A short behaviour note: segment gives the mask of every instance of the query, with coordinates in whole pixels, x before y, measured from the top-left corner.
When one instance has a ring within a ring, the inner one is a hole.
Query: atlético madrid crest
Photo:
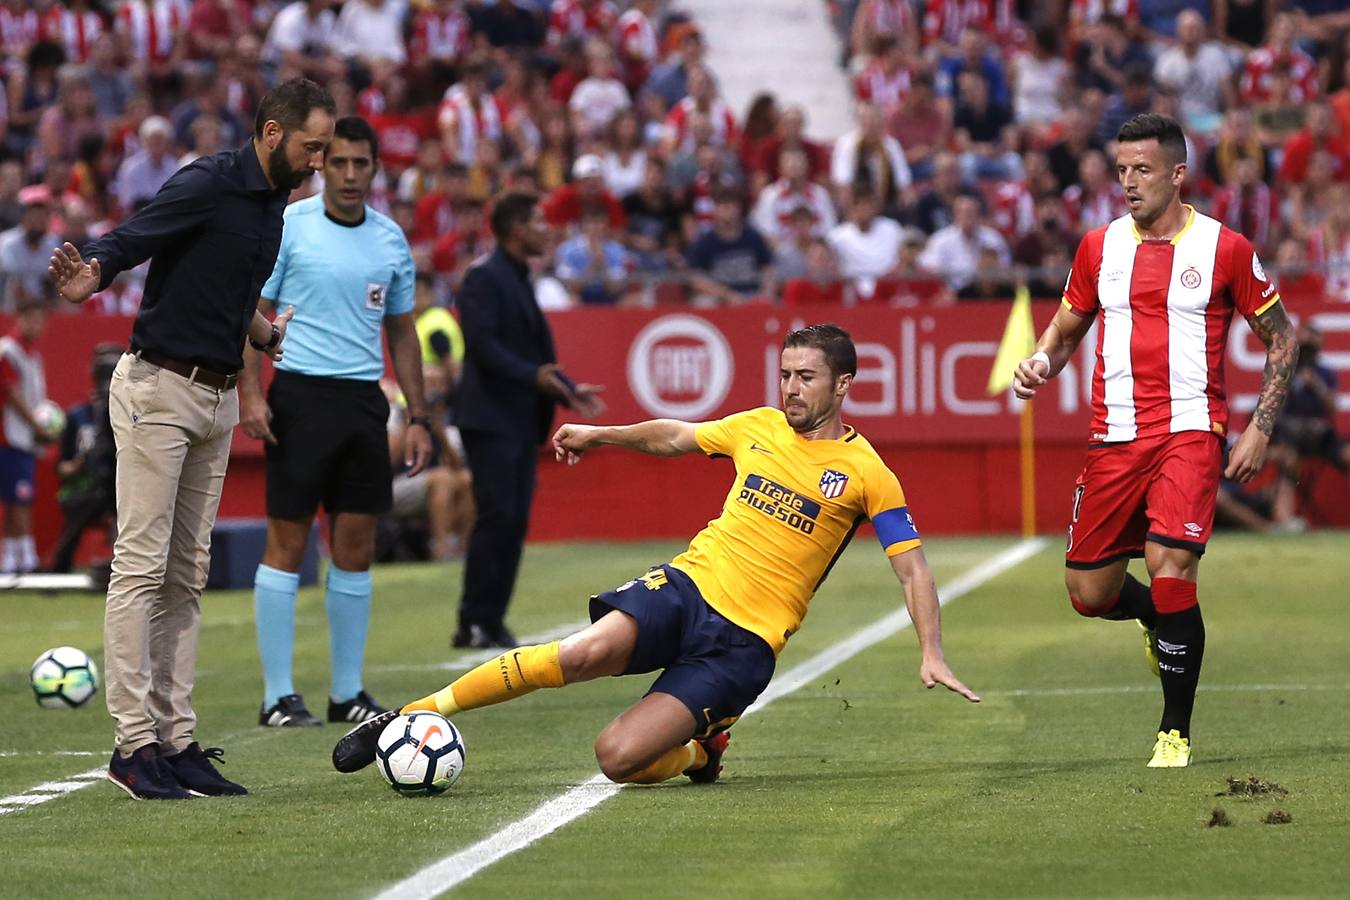
[[[821,477],[819,484],[822,495],[827,499],[835,499],[843,493],[849,477],[843,473],[833,470],[825,470]]]

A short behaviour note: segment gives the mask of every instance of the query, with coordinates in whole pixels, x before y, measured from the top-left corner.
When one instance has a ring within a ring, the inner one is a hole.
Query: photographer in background
[[[1307,521],[1298,514],[1299,482],[1303,462],[1309,458],[1325,460],[1342,472],[1350,472],[1350,446],[1336,433],[1334,419],[1336,411],[1336,374],[1319,360],[1323,334],[1309,322],[1298,329],[1299,353],[1285,408],[1275,424],[1271,442],[1271,457],[1279,467],[1273,507],[1273,517],[1277,530],[1301,531],[1307,528]]]
[[[116,506],[115,489],[116,449],[109,417],[108,402],[111,379],[123,350],[117,343],[103,343],[94,347],[91,364],[92,392],[88,400],[67,410],[65,426],[61,436],[56,471],[59,482],[57,497],[66,521],[51,557],[50,572],[70,573],[84,531],[108,518],[115,525]]]

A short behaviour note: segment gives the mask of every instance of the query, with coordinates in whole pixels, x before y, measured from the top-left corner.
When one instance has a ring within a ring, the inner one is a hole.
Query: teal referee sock
[[[339,703],[351,700],[362,690],[362,675],[364,650],[370,613],[372,580],[369,571],[357,572],[345,571],[330,563],[326,581],[326,608],[329,625],[331,664],[331,698]]]
[[[292,668],[296,597],[300,575],[259,564],[255,574],[255,619],[259,652],[262,664],[264,680],[264,709],[269,709],[282,697],[293,693]]]

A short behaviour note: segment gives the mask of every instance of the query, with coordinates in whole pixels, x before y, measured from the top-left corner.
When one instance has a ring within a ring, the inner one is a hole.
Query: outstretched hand
[[[937,684],[941,684],[953,692],[961,695],[971,702],[980,703],[980,697],[960,681],[943,660],[934,660],[924,659],[921,665],[920,676],[925,686],[929,689],[934,688]]]
[[[557,462],[566,462],[569,466],[577,464],[585,451],[595,444],[592,437],[598,429],[594,426],[574,424],[561,425],[553,437],[552,442]]]
[[[49,269],[51,279],[61,297],[69,302],[78,304],[84,302],[97,290],[101,280],[101,264],[95,257],[86,263],[82,258],[77,248],[68,241],[61,246],[53,249]]]

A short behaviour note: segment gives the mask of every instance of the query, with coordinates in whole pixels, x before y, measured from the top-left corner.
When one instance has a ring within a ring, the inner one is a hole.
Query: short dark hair
[[[856,350],[849,333],[841,327],[832,323],[813,324],[791,332],[784,338],[783,349],[807,347],[821,350],[834,378],[844,374],[856,375],[857,367],[857,357]]]
[[[1131,118],[1120,127],[1116,138],[1118,143],[1136,142],[1150,140],[1157,140],[1167,157],[1174,164],[1184,163],[1187,157],[1185,136],[1179,123],[1169,116],[1156,113],[1144,113]]]
[[[286,133],[302,127],[313,110],[320,109],[331,115],[336,115],[336,105],[334,99],[327,89],[307,78],[294,78],[280,84],[268,91],[261,100],[255,118],[255,137],[261,137],[267,120],[276,121]]]
[[[498,197],[494,202],[490,220],[491,230],[498,243],[505,243],[515,225],[528,223],[539,200],[535,194],[516,191],[510,191]]]
[[[372,162],[378,162],[379,156],[379,147],[377,134],[369,122],[360,116],[347,116],[337,119],[334,129],[334,139],[340,138],[352,142],[367,142],[371,152]],[[325,151],[325,159],[331,148],[331,143]]]

